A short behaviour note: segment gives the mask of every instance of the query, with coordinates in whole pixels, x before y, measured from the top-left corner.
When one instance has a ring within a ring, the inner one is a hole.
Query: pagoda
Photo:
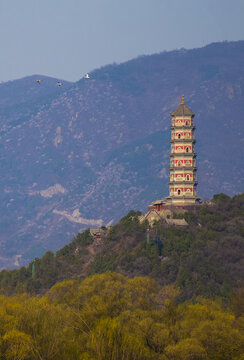
[[[186,210],[192,208],[201,203],[201,199],[197,195],[197,183],[196,174],[197,170],[196,163],[196,158],[195,145],[196,141],[194,131],[195,133],[194,118],[195,114],[189,109],[185,103],[184,95],[182,95],[181,102],[179,106],[171,113],[171,137],[170,141],[171,147],[169,156],[170,158],[170,165],[169,194],[165,199],[155,201],[150,205],[148,207],[148,213],[152,210],[156,210],[161,217],[169,216],[173,212],[181,209]]]
[[[148,207],[148,212],[140,217],[140,223],[147,219],[150,225],[154,224],[155,221],[162,221],[178,226],[184,226],[188,225],[184,219],[171,219],[174,213],[178,213],[197,208],[197,206],[201,204],[201,200],[197,195],[197,185],[196,174],[197,170],[196,163],[196,158],[195,145],[196,141],[194,132],[195,132],[194,118],[195,114],[189,109],[185,103],[184,95],[182,95],[180,105],[170,114],[171,118],[171,137],[170,141],[171,147],[169,156],[170,158],[170,165],[169,169],[170,173],[169,190],[169,196],[161,200],[153,201]]]
[[[164,203],[168,205],[187,207],[199,203],[200,199],[197,195],[197,186],[196,173],[197,169],[196,164],[196,158],[195,145],[196,141],[194,131],[195,133],[194,118],[195,114],[185,105],[184,95],[182,95],[181,102],[179,106],[171,113],[171,140],[170,138],[171,150],[169,155],[170,159],[170,167],[169,196],[165,198]]]

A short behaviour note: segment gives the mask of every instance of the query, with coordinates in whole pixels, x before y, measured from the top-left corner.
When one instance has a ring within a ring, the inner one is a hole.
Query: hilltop
[[[23,292],[42,294],[46,293],[52,286],[61,281],[75,279],[80,281],[90,275],[112,271],[120,273],[128,277],[143,276],[148,276],[156,280],[162,286],[174,284],[181,290],[180,298],[184,300],[191,299],[200,295],[209,298],[221,297],[227,300],[233,290],[244,286],[243,269],[244,239],[244,194],[235,196],[231,198],[224,194],[214,195],[212,205],[203,205],[198,212],[187,212],[183,215],[190,226],[183,228],[179,228],[156,222],[154,230],[162,241],[162,248],[159,253],[158,247],[153,241],[147,242],[148,222],[140,224],[138,218],[140,212],[131,211],[115,225],[111,227],[99,242],[95,241],[88,229],[78,235],[67,245],[55,253],[49,251],[41,258],[37,258],[30,263],[28,267],[9,271],[3,270],[0,274],[0,292],[7,295],[11,295]]]
[[[202,198],[210,197],[217,192],[225,192],[231,196],[243,191],[242,151],[243,147],[243,122],[241,118],[244,100],[244,41],[211,44],[200,49],[186,50],[182,49],[138,58],[122,64],[114,64],[92,71],[90,79],[82,79],[75,83],[63,82],[64,86],[56,87],[57,80],[38,76],[43,80],[39,86],[35,76],[0,84],[0,171],[0,220],[1,232],[0,236],[1,268],[25,265],[33,258],[42,255],[48,250],[55,251],[88,226],[93,227],[115,223],[132,208],[144,211],[149,203],[168,194],[168,186],[169,114],[179,103],[181,94],[185,94],[186,103],[196,114],[196,127],[199,194]]]

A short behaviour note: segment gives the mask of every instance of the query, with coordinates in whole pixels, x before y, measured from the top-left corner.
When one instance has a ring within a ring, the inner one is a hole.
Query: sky
[[[78,81],[84,74],[102,66],[116,62],[121,63],[139,56],[183,48],[187,49],[201,47],[213,42],[244,40],[244,0],[0,0],[0,83],[35,74],[50,76],[61,80]]]

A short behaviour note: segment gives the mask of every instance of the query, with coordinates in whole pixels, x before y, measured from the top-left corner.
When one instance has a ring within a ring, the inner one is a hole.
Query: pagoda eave
[[[190,143],[188,142],[192,143],[196,143],[196,139],[188,138],[189,139],[184,139],[174,138],[176,139],[171,139],[170,138],[169,143],[173,143],[177,142],[178,143],[183,142],[188,143],[186,142]]]
[[[193,153],[187,152],[189,153],[169,153],[168,156],[171,157],[177,156],[175,157],[184,156],[182,157],[186,156],[188,157],[190,156],[194,158],[197,156],[197,153]]]
[[[198,181],[181,180],[180,180],[178,181],[169,181],[168,184],[171,185],[180,185],[182,184],[187,185],[185,184],[189,185],[193,185],[194,186],[198,184]]]
[[[176,125],[178,126],[174,125],[172,125],[168,128],[170,128],[170,130],[180,129],[189,130],[195,130],[195,126],[193,124],[192,126],[188,125],[187,126],[181,125]]]
[[[183,169],[187,170],[190,170],[197,171],[198,168],[197,167],[187,166],[172,166],[168,168],[170,171],[173,170],[185,170]]]

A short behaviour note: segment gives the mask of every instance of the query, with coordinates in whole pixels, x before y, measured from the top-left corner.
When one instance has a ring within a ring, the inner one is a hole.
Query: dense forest
[[[161,286],[155,280],[148,277],[141,277],[129,278],[115,272],[109,272],[105,274],[93,275],[80,282],[76,280],[68,280],[58,283],[53,287],[43,297],[35,296],[31,297],[25,294],[8,297],[2,295],[0,305],[1,330],[0,335],[0,359],[27,360],[58,360],[62,359],[77,360],[199,360],[231,360],[244,359],[244,317],[241,313],[244,303],[240,293],[236,293],[228,306],[221,304],[220,300],[205,299],[200,297],[196,300],[177,304],[179,290],[173,285]]]
[[[203,204],[196,212],[186,212],[174,217],[184,217],[190,226],[181,228],[170,226],[161,222],[155,223],[153,229],[148,232],[148,222],[140,223],[138,217],[141,212],[131,211],[116,224],[108,229],[103,228],[105,234],[99,243],[95,242],[89,229],[77,235],[71,242],[55,254],[49,251],[41,258],[34,259],[27,267],[9,271],[3,270],[0,274],[0,359],[7,360],[67,360],[154,360],[244,360],[244,263],[243,259],[244,239],[244,193],[231,198],[224,194],[217,194],[209,203]]]

